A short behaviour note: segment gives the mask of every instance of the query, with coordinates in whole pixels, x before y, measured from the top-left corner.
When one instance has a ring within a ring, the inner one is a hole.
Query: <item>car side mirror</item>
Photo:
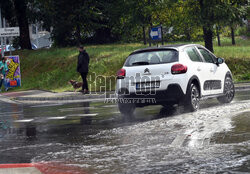
[[[216,64],[218,65],[221,64],[225,62],[223,58],[218,57],[217,60]]]

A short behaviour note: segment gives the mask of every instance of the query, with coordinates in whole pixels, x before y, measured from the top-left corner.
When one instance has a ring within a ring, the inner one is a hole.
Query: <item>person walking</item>
[[[0,64],[0,91],[1,93],[1,89],[3,82],[4,84],[4,78],[5,80],[6,73],[8,70],[7,62],[5,61],[7,61],[7,57],[4,57],[0,56],[1,59]],[[5,85],[5,91],[9,90],[8,89]]]
[[[87,78],[89,62],[89,56],[87,52],[86,51],[83,46],[79,46],[79,51],[77,67],[77,72],[79,72],[82,78],[83,83],[82,88],[83,89],[78,92],[82,92],[84,94],[88,94],[89,92]]]

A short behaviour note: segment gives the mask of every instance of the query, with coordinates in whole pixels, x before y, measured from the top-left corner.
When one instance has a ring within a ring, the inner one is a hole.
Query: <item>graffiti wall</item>
[[[7,56],[8,60],[7,59],[8,70],[6,75],[5,82],[6,87],[16,87],[21,86],[21,78],[20,65],[20,61],[19,56]]]

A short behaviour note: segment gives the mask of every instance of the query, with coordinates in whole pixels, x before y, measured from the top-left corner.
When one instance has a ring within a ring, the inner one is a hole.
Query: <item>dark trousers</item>
[[[0,79],[0,91],[3,83],[4,83],[4,79]]]
[[[83,81],[82,90],[87,89],[85,90],[90,90],[88,88],[87,75],[89,73],[81,73],[82,81]]]
[[[5,78],[5,74],[3,80],[0,75],[0,91],[3,83],[4,85],[5,86],[4,80]],[[6,88],[7,87],[5,87],[5,88]]]

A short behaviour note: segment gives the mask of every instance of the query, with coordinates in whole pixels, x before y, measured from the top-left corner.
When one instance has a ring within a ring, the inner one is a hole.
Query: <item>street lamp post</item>
[[[3,41],[3,37],[1,37],[1,50],[2,58],[4,55],[4,48]],[[0,8],[0,27],[1,29],[3,25],[2,24],[2,18],[1,5]]]

